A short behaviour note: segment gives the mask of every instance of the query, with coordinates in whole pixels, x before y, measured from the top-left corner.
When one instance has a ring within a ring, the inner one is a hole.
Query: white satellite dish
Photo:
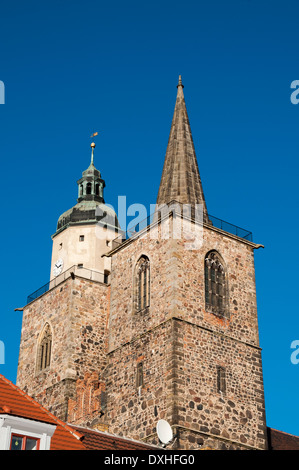
[[[162,419],[158,421],[156,429],[157,429],[157,433],[160,441],[164,444],[166,445],[167,444],[173,439],[173,432],[171,427],[167,421]]]

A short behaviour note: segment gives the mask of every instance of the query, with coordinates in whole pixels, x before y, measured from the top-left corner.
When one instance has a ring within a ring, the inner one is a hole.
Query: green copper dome
[[[96,201],[80,201],[73,207],[62,214],[59,218],[57,224],[57,229],[56,234],[69,226],[76,225],[83,225],[98,224],[111,229],[115,230],[117,233],[120,229],[118,221],[116,214],[112,208],[103,203],[100,203]]]

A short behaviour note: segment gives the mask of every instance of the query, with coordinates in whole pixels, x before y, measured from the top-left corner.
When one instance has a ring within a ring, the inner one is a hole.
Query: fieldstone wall
[[[176,397],[178,405],[178,410],[176,423],[186,431],[192,430],[188,448],[193,449],[196,444],[195,437],[201,433],[210,438],[216,438],[232,445],[238,444],[252,448],[264,448],[265,444],[264,403],[262,369],[260,350],[229,337],[200,327],[182,320],[174,320],[176,329]],[[217,387],[217,366],[225,368],[225,392],[219,391]]]
[[[24,308],[17,379],[18,386],[48,409],[67,422],[68,415],[68,400],[76,398],[76,380],[83,380],[87,372],[92,373],[96,372],[99,378],[106,365],[106,336],[109,297],[109,289],[107,285],[76,277],[74,279],[70,278],[49,291]],[[52,336],[51,362],[49,368],[39,372],[36,363],[40,335],[46,323],[51,326]]]
[[[148,437],[155,433],[156,423],[159,417],[163,417],[168,420],[172,420],[173,411],[172,372],[172,353],[173,345],[171,340],[172,330],[169,320],[156,328],[109,353],[109,369],[107,379],[108,401],[107,405],[108,413],[109,431],[116,434],[140,440]],[[137,387],[137,366],[138,362],[143,362],[143,383],[142,387]]]
[[[111,286],[77,277],[68,279],[24,308],[17,385],[64,421],[107,430],[112,433],[157,444],[156,425],[159,419],[165,419],[175,428],[176,438],[171,445],[173,449],[263,449],[267,447],[262,369],[258,332],[254,268],[253,246],[210,227],[203,227],[201,243],[193,243],[191,230],[188,239],[165,237],[159,223],[150,236],[141,236],[127,242],[112,254]],[[223,318],[208,311],[205,306],[204,283],[204,259],[209,250],[218,250],[226,267],[228,290],[228,312]],[[133,293],[135,265],[142,254],[150,259],[150,306],[138,312],[134,310]],[[46,322],[52,327],[53,341],[50,368],[38,373],[36,366],[38,340]],[[219,391],[217,370],[220,366],[225,372],[225,391]],[[141,362],[143,369],[143,381],[140,387],[137,383],[137,368]]]
[[[109,363],[109,377],[114,381],[107,384],[108,391],[110,425],[112,432],[157,443],[155,428],[158,419],[164,418],[179,429],[176,447],[194,449],[213,444],[214,448],[266,448],[266,429],[261,354],[258,334],[253,247],[233,237],[204,226],[202,242],[196,249],[190,249],[190,240],[143,237],[128,243],[112,256],[111,300],[108,349]],[[206,252],[217,249],[225,263],[228,283],[229,314],[222,318],[206,310],[204,290],[204,261]],[[133,280],[135,263],[143,253],[150,259],[151,279],[150,308],[136,313],[133,309]],[[139,356],[143,358],[145,380],[141,395],[133,388],[136,377],[136,362]],[[217,391],[217,366],[224,368],[226,385],[224,394]],[[157,348],[160,352],[160,362],[153,353]],[[160,397],[155,396],[155,389],[160,389]],[[167,330],[167,335],[161,333]]]

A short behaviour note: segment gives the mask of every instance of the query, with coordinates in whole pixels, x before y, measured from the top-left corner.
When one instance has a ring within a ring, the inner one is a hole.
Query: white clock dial
[[[63,266],[63,261],[62,259],[58,259],[54,265],[53,269],[53,273],[55,277],[56,276],[58,275],[62,272]]]

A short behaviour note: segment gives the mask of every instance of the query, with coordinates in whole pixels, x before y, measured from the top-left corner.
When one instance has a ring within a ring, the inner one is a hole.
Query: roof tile
[[[56,417],[18,387],[10,381],[0,374],[0,414],[6,414],[57,425],[56,429],[51,439],[51,450],[149,450],[155,447],[141,442],[113,435],[108,433],[82,427],[70,425],[65,423]]]

